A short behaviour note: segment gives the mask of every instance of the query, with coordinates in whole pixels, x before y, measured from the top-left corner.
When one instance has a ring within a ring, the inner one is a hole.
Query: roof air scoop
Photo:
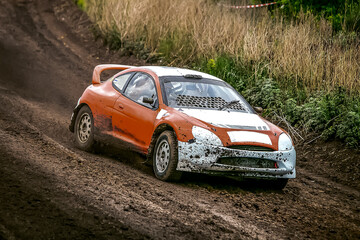
[[[201,75],[191,74],[187,74],[183,76],[186,78],[191,78],[198,79],[202,79],[202,76]]]

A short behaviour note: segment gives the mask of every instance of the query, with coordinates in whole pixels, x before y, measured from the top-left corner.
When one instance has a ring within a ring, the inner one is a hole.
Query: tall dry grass
[[[297,20],[290,23],[279,17],[272,17],[265,9],[233,10],[206,0],[87,0],[87,12],[90,17],[104,34],[113,31],[119,33],[120,42],[142,42],[147,49],[153,52],[161,51],[167,53],[173,64],[189,64],[200,59],[214,58],[223,54],[236,58],[240,64],[266,66],[269,75],[288,84],[300,84],[309,90],[331,90],[340,86],[352,91],[360,91],[360,42],[359,37],[339,34],[333,36],[331,25],[324,20],[317,21],[310,15],[302,15]]]

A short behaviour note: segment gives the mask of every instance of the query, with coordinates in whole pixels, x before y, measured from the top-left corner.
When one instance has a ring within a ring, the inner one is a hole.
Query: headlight
[[[291,150],[293,147],[292,141],[288,135],[284,133],[283,133],[279,136],[278,149],[280,151],[284,151]]]
[[[208,145],[223,146],[221,141],[218,136],[213,133],[210,131],[200,127],[194,126],[192,129],[192,133],[195,138],[195,141],[198,142]]]

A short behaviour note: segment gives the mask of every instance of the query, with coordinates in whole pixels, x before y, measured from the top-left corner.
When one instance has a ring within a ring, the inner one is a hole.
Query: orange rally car
[[[80,98],[73,112],[69,129],[74,133],[76,146],[85,151],[90,151],[96,141],[102,141],[121,142],[123,147],[146,154],[153,163],[153,169],[156,177],[162,180],[169,181],[179,180],[183,171],[257,178],[273,179],[274,185],[282,189],[290,178],[295,178],[296,153],[291,139],[285,131],[259,116],[240,94],[224,81],[208,74],[191,70],[178,68],[153,66],[138,67],[110,64],[96,66],[93,73],[92,84],[84,92]],[[106,81],[100,82],[100,75],[102,71],[111,69],[122,70]]]

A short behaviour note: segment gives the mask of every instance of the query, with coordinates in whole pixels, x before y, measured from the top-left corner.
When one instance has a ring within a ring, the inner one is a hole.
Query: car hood
[[[187,115],[213,125],[217,127],[237,129],[258,130],[270,130],[268,124],[261,118],[257,114],[241,112],[227,111],[200,109],[179,108],[175,109]]]

